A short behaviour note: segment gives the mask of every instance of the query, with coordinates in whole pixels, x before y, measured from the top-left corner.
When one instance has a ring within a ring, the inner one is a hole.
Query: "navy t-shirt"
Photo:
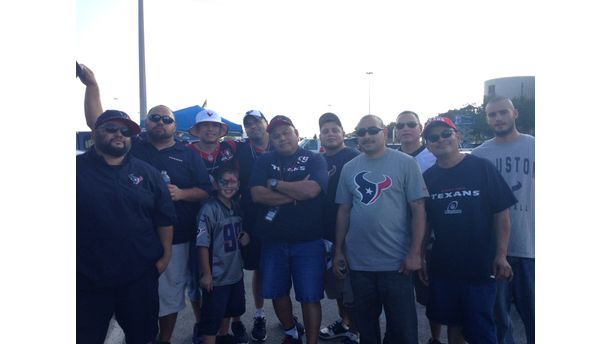
[[[487,160],[467,154],[461,162],[452,168],[440,168],[437,164],[428,169],[423,176],[430,194],[426,203],[427,219],[435,237],[429,266],[431,275],[471,282],[483,282],[489,280],[492,273],[492,266],[496,250],[496,233],[494,227],[494,214],[509,208],[517,201],[512,192],[494,166]]]
[[[120,285],[139,278],[147,269],[154,268],[154,263],[162,257],[163,250],[156,227],[169,226],[174,222],[175,210],[166,186],[161,178],[160,172],[145,162],[127,155],[122,165],[114,166],[109,165],[92,149],[76,158],[76,260],[77,274],[88,279],[93,285],[101,287]]]
[[[206,167],[201,158],[190,149],[181,143],[176,143],[172,146],[158,151],[152,144],[138,137],[132,137],[132,145],[131,154],[155,167],[159,171],[166,170],[170,178],[170,183],[182,189],[197,187],[205,191],[210,194],[212,187]],[[197,215],[201,206],[202,202],[196,201],[184,201],[182,200],[173,202],[176,210],[177,221],[174,225],[173,244],[178,244],[195,240],[197,229]]]
[[[262,206],[257,215],[256,230],[264,240],[275,242],[292,243],[310,241],[322,238],[323,232],[321,222],[323,196],[327,188],[328,179],[326,163],[321,155],[299,148],[296,152],[289,156],[283,156],[273,151],[264,154],[255,161],[249,187],[260,186],[266,187],[268,179],[273,178],[289,182],[304,180],[306,176],[320,185],[321,191],[317,197],[288,204],[281,205],[276,217],[271,223],[265,220],[265,216],[269,207]]]
[[[334,156],[323,155],[327,163],[328,175],[329,179],[327,192],[324,196],[323,215],[323,227],[324,229],[323,238],[332,242],[335,242],[335,231],[337,211],[339,206],[335,201],[335,198],[341,170],[345,164],[356,156],[360,154],[360,152],[353,148],[345,147],[345,148],[333,155]]]

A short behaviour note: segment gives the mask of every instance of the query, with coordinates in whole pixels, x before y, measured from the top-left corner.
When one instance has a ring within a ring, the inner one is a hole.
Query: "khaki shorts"
[[[190,279],[189,260],[189,242],[178,244],[172,246],[172,255],[169,263],[166,269],[159,277],[159,316],[161,317],[170,314],[177,313],[185,307],[185,290]]]
[[[342,298],[343,304],[348,305],[352,304],[354,301],[352,287],[350,282],[349,273],[347,273],[345,279],[338,279],[335,275],[332,268],[325,271],[324,282],[324,287],[326,295],[328,299],[337,299]]]

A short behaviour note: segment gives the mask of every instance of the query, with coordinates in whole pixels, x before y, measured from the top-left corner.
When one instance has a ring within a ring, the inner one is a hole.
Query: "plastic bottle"
[[[161,173],[162,178],[163,180],[166,184],[170,184],[171,180],[166,170],[162,170]]]

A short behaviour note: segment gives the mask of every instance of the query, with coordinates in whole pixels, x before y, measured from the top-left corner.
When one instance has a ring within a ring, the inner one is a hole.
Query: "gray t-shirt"
[[[239,234],[242,230],[242,220],[238,213],[238,204],[234,201],[232,209],[228,208],[215,198],[205,202],[198,217],[198,232],[196,240],[196,246],[201,246],[208,247],[210,252],[212,233],[212,249],[211,270],[213,278],[213,286],[219,286],[230,285],[238,282],[243,277],[242,260],[240,249],[240,244],[237,239]]]
[[[485,158],[492,162],[501,174],[506,182],[513,192],[518,201],[515,205],[509,208],[511,223],[511,230],[508,251],[508,256],[528,258],[535,258],[535,137],[521,133],[519,138],[509,143],[496,143],[494,139],[488,140],[472,151],[473,155]]]
[[[372,159],[363,154],[346,163],[342,170],[336,196],[336,204],[352,204],[349,221],[349,229],[345,240],[347,258],[351,269],[363,271],[391,271],[398,270],[407,254],[411,239],[411,220],[409,202],[429,197],[419,166],[414,158],[401,152],[387,148],[383,157]]]

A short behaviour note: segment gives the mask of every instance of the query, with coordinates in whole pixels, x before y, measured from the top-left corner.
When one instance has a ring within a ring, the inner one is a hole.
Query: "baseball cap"
[[[95,130],[102,124],[109,121],[114,120],[119,121],[123,123],[129,128],[133,135],[139,134],[141,130],[139,125],[135,122],[131,120],[129,116],[124,112],[117,110],[106,110],[97,118],[94,127]]]
[[[273,117],[269,123],[266,130],[269,133],[276,127],[280,125],[289,125],[295,128],[292,122],[288,117],[280,115],[276,115],[278,116]]]
[[[325,123],[332,122],[337,124],[342,128],[343,128],[341,123],[337,115],[333,114],[335,113],[328,112],[320,116],[319,121],[319,127],[321,128]]]
[[[189,129],[189,133],[195,136],[192,131],[197,125],[201,123],[208,122],[219,123],[224,127],[225,131],[222,136],[226,135],[229,128],[227,124],[223,122],[220,115],[214,111],[209,109],[204,109],[197,113],[195,122],[193,126]]]
[[[426,137],[427,134],[430,128],[434,127],[437,125],[444,125],[449,127],[457,131],[458,131],[457,127],[456,126],[451,119],[444,117],[443,117],[437,116],[439,117],[435,117],[428,119],[423,130],[421,134],[422,137]]]
[[[251,116],[257,118],[255,119],[262,120],[266,120],[266,119],[263,114],[260,111],[256,110],[249,110],[244,114],[243,121],[243,125],[245,120],[248,116]]]

